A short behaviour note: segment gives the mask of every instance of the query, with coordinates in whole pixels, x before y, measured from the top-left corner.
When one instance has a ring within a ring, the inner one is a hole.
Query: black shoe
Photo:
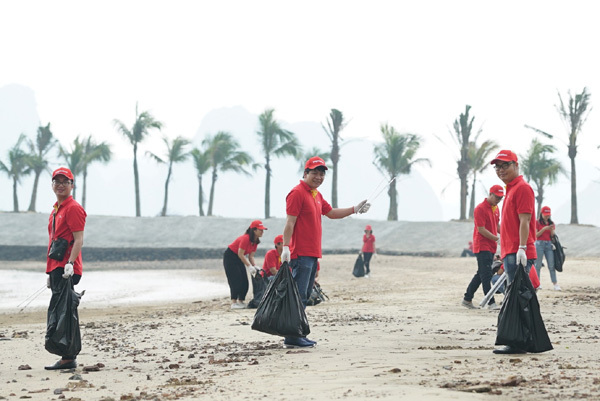
[[[53,370],[70,369],[74,369],[78,366],[75,360],[70,361],[72,362],[61,363],[61,359],[54,364],[55,365],[45,366],[46,371],[47,370]]]
[[[508,346],[504,346],[503,348],[495,349],[494,348],[493,353],[498,354],[523,354],[527,352],[525,351],[514,347]]]

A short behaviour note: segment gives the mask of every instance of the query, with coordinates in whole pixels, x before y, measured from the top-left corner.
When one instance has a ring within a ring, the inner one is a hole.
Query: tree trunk
[[[269,157],[266,157],[266,161],[265,168],[266,172],[265,191],[265,219],[269,219],[270,217],[270,186],[271,170]]]
[[[333,172],[332,183],[332,187],[331,204],[333,208],[338,208],[338,190],[337,192],[338,184],[338,174],[339,152],[338,137],[337,133],[334,133],[331,156]]]
[[[135,193],[136,217],[140,217],[141,215],[140,199],[139,186],[139,178],[137,160],[137,142],[136,144],[135,142],[133,152],[134,150],[133,170],[134,168],[134,181]]]
[[[388,190],[388,194],[390,198],[390,206],[387,220],[390,221],[397,221],[398,219],[398,208],[397,197],[396,184],[396,180],[394,180],[390,185]]]
[[[36,206],[37,190],[39,182],[39,178],[41,173],[41,171],[37,172],[36,170],[34,181],[30,203],[28,210],[28,211],[33,212],[35,212]]]
[[[215,186],[217,178],[217,172],[216,168],[214,168],[212,174],[212,180],[209,198],[209,203],[207,216],[212,216],[213,209],[213,205]]]
[[[458,169],[457,169],[460,181],[460,220],[466,220],[466,207],[468,190],[467,187],[468,167],[467,162],[458,161],[458,165]]]
[[[17,191],[17,178],[15,177],[13,177],[13,212],[18,212],[19,210],[18,200]]]
[[[576,169],[575,160],[576,150],[576,146],[569,146],[569,156],[571,160],[571,217],[570,224],[578,224],[577,202],[576,183]],[[573,147],[574,151],[571,151]]]
[[[469,214],[469,218],[474,218],[475,198],[476,175],[474,171],[473,179],[471,195],[470,201]]]
[[[537,203],[537,210],[536,219],[540,219],[539,218],[541,215],[541,210],[543,202],[544,196],[544,190],[542,186],[538,186],[538,196],[536,197]]]
[[[85,210],[86,206],[86,196],[87,174],[87,167],[83,169],[83,179],[82,198],[82,202],[81,204],[84,210]]]
[[[199,188],[198,197],[199,215],[201,216],[205,216],[203,209],[203,198],[202,179],[202,175],[199,174],[198,176]]]
[[[167,176],[165,184],[164,201],[161,216],[166,216],[168,199],[168,189],[170,178],[172,171],[172,163],[169,163],[168,173]]]

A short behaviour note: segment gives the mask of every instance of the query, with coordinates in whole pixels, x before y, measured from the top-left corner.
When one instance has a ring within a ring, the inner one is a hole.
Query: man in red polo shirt
[[[81,251],[83,244],[83,234],[87,215],[82,206],[74,200],[71,195],[74,185],[74,176],[68,168],[60,167],[52,173],[52,187],[57,199],[50,217],[48,226],[49,240],[46,273],[48,274],[48,286],[53,291],[49,310],[56,303],[60,294],[59,285],[61,281],[72,276],[73,286],[80,281],[82,274],[82,264]],[[63,355],[61,359],[53,365],[44,367],[48,370],[77,368],[76,355]],[[68,244],[62,258],[58,258],[51,252],[52,242],[57,239],[64,239]]]
[[[286,198],[286,211],[287,217],[283,235],[283,248],[281,258],[282,262],[289,262],[292,269],[292,274],[297,284],[302,302],[305,307],[312,291],[318,263],[318,259],[322,256],[321,249],[322,231],[321,216],[324,215],[332,219],[340,219],[355,213],[366,213],[371,206],[365,199],[356,206],[347,208],[332,208],[317,189],[323,183],[327,168],[323,159],[316,156],[310,158],[305,164],[303,178],[297,186],[292,189]],[[306,338],[297,338],[287,337],[284,341],[284,347],[313,347],[316,343]]]
[[[532,188],[519,173],[518,156],[509,150],[501,150],[491,162],[495,169],[498,177],[506,184],[505,197],[501,217],[501,239],[500,243],[504,269],[507,274],[509,285],[513,281],[518,267],[522,265],[528,276],[537,256],[535,247],[536,231],[536,225],[534,217],[535,211],[535,196]],[[505,354],[522,353],[522,351],[506,345],[503,349],[494,349],[494,353]]]
[[[281,264],[281,255],[283,247],[283,235],[277,235],[274,240],[275,248],[268,251],[265,255],[263,265],[263,269],[265,272],[264,276],[270,278],[276,275],[279,268]]]
[[[474,209],[474,217],[473,250],[477,260],[478,269],[468,286],[462,302],[462,305],[468,308],[476,309],[472,302],[475,293],[481,284],[485,295],[491,290],[492,265],[497,246],[500,215],[498,205],[501,202],[504,195],[504,189],[499,185],[495,185],[490,188],[489,196]],[[491,309],[499,309],[492,296],[489,307]]]

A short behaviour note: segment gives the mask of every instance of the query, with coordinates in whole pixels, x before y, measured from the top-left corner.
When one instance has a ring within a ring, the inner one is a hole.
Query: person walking
[[[242,309],[247,307],[244,301],[248,291],[249,285],[247,271],[253,275],[260,269],[256,267],[254,257],[256,250],[265,229],[267,229],[260,220],[254,220],[250,225],[245,233],[232,242],[224,252],[223,263],[230,291],[231,301],[231,309]]]
[[[364,262],[364,266],[366,270],[364,277],[369,278],[370,270],[370,261],[374,253],[376,253],[375,242],[375,237],[372,233],[372,225],[366,225],[363,237],[363,246],[361,250],[363,256]]]
[[[546,257],[547,266],[549,271],[554,290],[559,291],[562,289],[557,282],[556,271],[555,269],[553,245],[551,239],[555,233],[555,225],[551,218],[551,207],[545,206],[541,208],[540,218],[536,222],[536,240],[535,245],[537,254],[537,258],[535,262],[535,266],[538,277],[541,282],[541,275],[540,273],[544,256]],[[541,290],[541,286],[537,288]]]
[[[501,235],[500,244],[504,270],[507,274],[507,280],[508,286],[513,281],[518,267],[522,266],[528,275],[537,257],[535,246],[536,231],[535,222],[532,218],[535,214],[535,196],[532,188],[519,173],[518,156],[510,150],[501,150],[491,162],[495,169],[498,177],[506,184],[504,204],[501,215]],[[493,353],[502,354],[524,353],[524,351],[508,346],[498,349],[494,349]]]
[[[292,271],[292,275],[297,285],[302,303],[305,307],[312,291],[318,264],[318,260],[321,256],[322,227],[321,216],[324,215],[331,219],[340,219],[356,213],[366,213],[371,205],[365,200],[361,201],[358,205],[347,208],[333,208],[323,197],[317,189],[323,182],[328,168],[322,158],[315,156],[306,161],[302,181],[288,193],[286,200],[286,221],[283,236],[283,248],[281,258],[282,262],[289,262]],[[298,338],[292,337],[285,337],[283,346],[287,348],[300,347],[314,347],[316,343],[305,337]]]
[[[481,283],[485,295],[491,290],[492,266],[499,238],[498,234],[500,227],[499,223],[500,215],[498,204],[502,201],[504,194],[504,189],[499,185],[495,185],[490,188],[488,196],[475,208],[474,213],[473,247],[477,262],[478,269],[468,286],[462,301],[462,305],[471,309],[478,309],[473,304],[472,300]],[[499,310],[492,295],[490,300],[489,309]]]
[[[72,286],[79,283],[82,276],[82,259],[81,252],[83,245],[84,232],[87,214],[81,205],[73,199],[71,193],[74,187],[74,176],[68,168],[60,167],[52,173],[52,188],[57,200],[50,215],[48,228],[49,238],[46,269],[47,279],[47,285],[52,292],[48,313],[49,318],[52,307],[56,305],[61,294],[60,287],[61,281],[72,277]],[[49,366],[45,366],[45,370],[73,369],[77,367],[76,355],[62,355],[60,360]],[[64,246],[59,250],[61,241]]]
[[[275,247],[267,252],[265,256],[263,264],[264,276],[270,279],[276,275],[281,265],[281,255],[283,247],[283,235],[277,235],[274,240]]]

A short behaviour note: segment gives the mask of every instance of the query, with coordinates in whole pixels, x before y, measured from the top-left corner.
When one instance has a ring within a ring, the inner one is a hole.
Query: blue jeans
[[[318,257],[298,256],[298,258],[290,260],[290,266],[292,270],[292,275],[296,282],[303,306],[306,308],[307,302],[310,297],[314,284],[317,268]]]
[[[481,251],[475,254],[477,259],[478,269],[468,286],[464,296],[464,301],[472,301],[475,293],[481,284],[482,284],[484,295],[490,291],[491,287],[492,270],[491,266],[493,261],[494,254],[489,251]],[[494,305],[495,301],[492,295],[489,303]]]
[[[552,241],[538,240],[535,243],[537,254],[537,259],[535,262],[535,266],[538,276],[541,281],[541,277],[540,273],[544,255],[546,256],[547,266],[550,273],[552,283],[556,284],[557,282],[556,273],[554,263],[554,253],[552,247]]]
[[[516,253],[514,254],[507,254],[503,260],[503,265],[504,269],[507,274],[507,281],[508,285],[513,282],[517,269],[516,271],[517,266],[516,261]],[[527,259],[527,265],[525,271],[528,277],[530,269],[534,265],[535,259]]]

